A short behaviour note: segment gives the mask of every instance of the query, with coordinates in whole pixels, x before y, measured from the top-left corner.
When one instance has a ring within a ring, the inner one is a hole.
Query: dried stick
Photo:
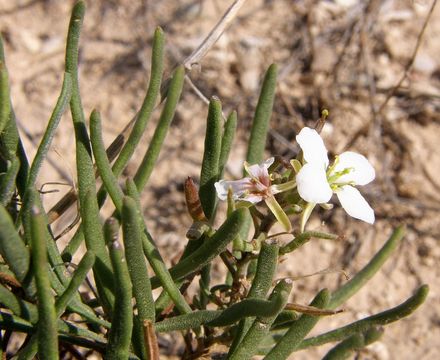
[[[411,56],[411,57],[406,66],[404,72],[401,77],[397,83],[389,92],[386,98],[379,108],[377,113],[381,113],[387,105],[389,101],[400,87],[405,79],[406,79],[411,68],[414,62],[419,49],[426,29],[435,7],[437,3],[437,0],[433,0],[431,7],[426,17],[421,30],[417,38],[416,45]]]
[[[188,70],[191,70],[192,66],[199,63],[200,61],[217,41],[226,29],[236,16],[238,12],[247,0],[235,0],[233,4],[229,7],[220,20],[210,32],[208,35],[194,52],[186,58],[183,62],[184,67]]]

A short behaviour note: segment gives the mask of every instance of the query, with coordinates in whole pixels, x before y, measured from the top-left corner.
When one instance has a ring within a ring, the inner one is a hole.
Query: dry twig
[[[378,113],[382,112],[388,103],[390,99],[391,99],[407,77],[410,70],[414,62],[419,49],[422,42],[423,37],[428,24],[437,3],[437,0],[433,0],[432,4],[423,24],[422,28],[417,38],[416,45],[410,58],[407,64],[401,77],[394,87],[390,90],[386,98],[379,108]]]

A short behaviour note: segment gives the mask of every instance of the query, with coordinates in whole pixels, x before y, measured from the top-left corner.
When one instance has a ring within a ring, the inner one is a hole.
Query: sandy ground
[[[440,359],[439,245],[440,153],[438,149],[440,94],[440,6],[436,7],[422,39],[414,62],[401,86],[382,108],[383,103],[406,69],[432,2],[427,0],[398,0],[368,1],[345,0],[323,1],[256,0],[247,2],[230,28],[191,75],[192,80],[206,97],[217,96],[223,101],[225,114],[236,108],[239,115],[239,132],[226,174],[229,179],[240,175],[250,123],[263,72],[273,61],[279,65],[279,78],[267,154],[278,154],[289,158],[296,152],[295,135],[304,125],[313,125],[323,107],[331,111],[323,136],[331,153],[337,154],[349,148],[367,155],[377,170],[377,180],[362,190],[376,211],[377,221],[373,227],[347,217],[340,207],[314,215],[308,228],[326,230],[345,235],[344,243],[311,242],[282,262],[280,274],[298,276],[331,267],[353,273],[365,264],[398,224],[407,224],[407,234],[400,249],[372,281],[344,306],[345,313],[321,321],[314,334],[396,305],[404,300],[422,283],[428,283],[432,289],[425,305],[409,318],[387,327],[384,337],[359,356],[363,359]],[[97,107],[104,118],[105,139],[108,145],[140,107],[148,79],[151,36],[156,26],[161,25],[167,34],[167,73],[200,43],[223,13],[230,1],[210,0],[156,1],[100,0],[89,2],[81,40],[80,66],[81,88],[86,115]],[[72,1],[50,0],[0,0],[0,31],[4,37],[14,105],[27,150],[34,153],[61,86],[65,37]],[[202,156],[207,105],[186,85],[177,114],[150,182],[143,194],[146,221],[165,254],[176,255],[184,246],[184,235],[191,222],[185,210],[182,183],[188,175],[197,179]],[[75,166],[73,160],[74,141],[69,116],[64,116],[39,184],[59,180],[72,185]],[[297,280],[293,296],[295,302],[308,303],[316,290],[325,286],[333,289],[343,280],[336,274]],[[133,175],[154,128],[150,126],[143,143],[124,175]],[[294,359],[314,359],[323,354],[322,350],[298,353]],[[44,196],[48,209],[62,194]],[[56,228],[59,232],[74,214],[73,210]],[[65,192],[68,186],[47,185]]]

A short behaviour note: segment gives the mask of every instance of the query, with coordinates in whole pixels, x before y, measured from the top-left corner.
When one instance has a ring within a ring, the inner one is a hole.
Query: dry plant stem
[[[236,16],[238,12],[247,0],[235,0],[234,2],[228,9],[219,21],[204,40],[194,52],[183,61],[184,66],[187,70],[191,70],[193,65],[198,64],[201,60],[206,54],[209,50],[217,41]]]
[[[405,79],[406,79],[411,68],[415,60],[418,51],[421,45],[424,34],[435,7],[437,3],[437,0],[433,0],[432,4],[423,24],[422,28],[417,38],[416,45],[410,58],[404,70],[402,76],[393,88],[389,92],[386,98],[377,111],[380,115],[385,108],[389,101],[400,87]]]
[[[341,309],[339,310],[329,310],[321,309],[311,306],[304,305],[295,303],[287,303],[284,309],[298,312],[311,315],[322,316],[334,315],[342,312],[345,311]]]
[[[152,322],[148,320],[144,320],[143,325],[144,334],[145,342],[147,345],[148,359],[151,360],[159,360],[160,358],[159,348],[156,334],[154,328],[154,326]]]

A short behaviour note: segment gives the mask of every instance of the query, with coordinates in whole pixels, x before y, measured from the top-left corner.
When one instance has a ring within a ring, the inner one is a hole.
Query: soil
[[[440,6],[435,7],[414,59],[412,55],[432,3],[427,0],[385,0],[381,1],[331,0],[252,0],[245,4],[231,26],[189,76],[205,97],[218,96],[222,101],[225,114],[235,109],[239,117],[239,128],[225,176],[232,179],[240,176],[251,121],[265,69],[273,62],[279,65],[279,77],[266,156],[277,155],[291,158],[298,152],[294,137],[303,126],[313,126],[323,108],[329,109],[330,116],[322,134],[332,156],[348,149],[366,154],[377,171],[376,181],[360,189],[375,210],[377,221],[372,226],[348,217],[335,200],[334,210],[315,212],[307,228],[333,232],[344,236],[344,242],[312,241],[286,259],[280,266],[280,276],[301,276],[327,268],[342,269],[351,275],[361,268],[382,245],[395,227],[404,223],[406,234],[401,247],[370,282],[344,306],[345,312],[322,320],[314,334],[394,306],[404,301],[422,283],[430,284],[430,293],[425,305],[410,317],[388,326],[381,340],[360,353],[358,359],[440,359],[440,249],[439,245],[440,157],[439,145],[440,131]],[[199,45],[232,1],[199,0],[163,1],[89,0],[81,41],[80,62],[81,94],[86,115],[95,108],[101,111],[106,143],[110,143],[140,108],[147,84],[152,35],[156,26],[161,26],[167,35],[166,58],[167,74]],[[4,39],[14,107],[28,154],[34,154],[61,87],[64,62],[64,42],[73,1],[49,0],[0,0],[0,30]],[[207,106],[187,83],[176,116],[151,179],[143,194],[144,214],[149,227],[169,262],[185,245],[185,233],[191,222],[185,207],[182,184],[187,176],[198,178],[202,155]],[[38,184],[60,192],[43,196],[48,210],[75,181],[74,140],[70,116],[64,115]],[[345,279],[337,273],[304,278],[295,282],[293,301],[307,304],[319,288],[335,289]],[[141,145],[124,174],[133,175],[154,130],[158,115],[157,110]],[[294,359],[316,359],[325,353],[327,348],[297,353]],[[73,208],[54,228],[58,233],[76,216]],[[161,342],[169,345],[168,354],[178,351],[165,336]],[[394,88],[406,71],[406,76],[400,87]],[[68,234],[60,240],[60,248],[69,238]],[[103,213],[103,218],[112,211],[109,206]],[[61,182],[67,185],[51,184],[47,182]]]

